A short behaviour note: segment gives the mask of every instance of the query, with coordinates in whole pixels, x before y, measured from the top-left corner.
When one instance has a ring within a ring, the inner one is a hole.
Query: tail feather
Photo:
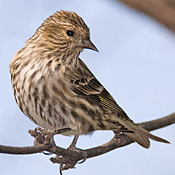
[[[164,139],[152,134],[139,126],[139,129],[140,127],[142,131],[143,129],[143,134],[144,134],[151,139],[156,141],[170,144],[170,142]]]
[[[130,121],[127,122],[126,121],[124,125],[128,130],[129,131],[131,132],[124,131],[123,133],[129,137],[134,141],[135,141],[139,144],[145,148],[149,148],[150,147],[150,143],[149,138],[156,141],[165,143],[169,143],[168,141],[164,139],[154,135],[150,133],[140,126]]]
[[[137,142],[139,144],[145,148],[149,148],[150,146],[150,142],[147,136],[144,135],[136,132],[125,132],[123,133],[132,139],[132,140]]]

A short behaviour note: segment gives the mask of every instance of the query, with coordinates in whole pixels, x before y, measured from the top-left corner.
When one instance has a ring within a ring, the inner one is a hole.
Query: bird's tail
[[[129,137],[134,141],[135,141],[139,144],[145,148],[149,148],[150,147],[150,143],[149,138],[156,141],[160,142],[169,143],[168,141],[162,138],[156,136],[150,133],[140,126],[136,124],[131,121],[126,121],[128,122],[125,122],[124,126],[129,130],[127,131],[123,131],[123,134],[127,135]]]

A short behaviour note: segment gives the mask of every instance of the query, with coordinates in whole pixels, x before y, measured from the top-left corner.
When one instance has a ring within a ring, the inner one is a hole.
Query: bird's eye
[[[70,36],[74,36],[74,31],[68,30],[67,31],[67,35]]]

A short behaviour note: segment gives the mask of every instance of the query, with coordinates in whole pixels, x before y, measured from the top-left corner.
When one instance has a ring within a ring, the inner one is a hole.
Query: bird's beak
[[[78,46],[82,48],[85,48],[93,50],[98,52],[98,50],[94,44],[89,40],[85,40],[85,39],[81,41]]]

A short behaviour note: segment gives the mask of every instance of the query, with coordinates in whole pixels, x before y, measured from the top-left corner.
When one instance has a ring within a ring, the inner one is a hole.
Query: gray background
[[[9,67],[9,63],[16,51],[20,49],[25,45],[25,41],[30,38],[45,18],[57,11],[61,9],[75,11],[82,17],[91,29],[91,38],[100,52],[98,53],[89,50],[85,50],[80,57],[84,60],[95,75],[103,84],[132,119],[136,122],[140,122],[155,119],[166,115],[175,111],[175,83],[174,79],[175,71],[175,36],[171,32],[142,14],[133,11],[121,4],[110,0],[68,0],[64,1],[58,0],[53,0],[49,1],[43,0],[24,0],[6,1],[0,0],[0,85],[0,144],[19,146],[28,146],[33,144],[33,138],[28,134],[28,130],[37,127],[30,120],[21,113],[16,104],[13,95],[10,80]],[[151,141],[151,147],[148,151],[135,143],[120,149],[118,149],[104,155],[88,160],[83,165],[77,165],[75,170],[65,171],[64,175],[73,174],[80,175],[99,174],[103,175],[108,174],[112,175],[119,174],[149,175],[154,174],[165,175],[171,175],[175,174],[175,170],[174,166],[175,160],[175,129],[173,125],[165,128],[152,132],[168,140],[173,144],[169,145]],[[20,156],[0,154],[0,175],[9,175],[54,174],[58,174],[58,166],[49,162],[49,157],[42,154]],[[112,132],[108,131],[99,131],[90,136],[81,136],[77,145],[82,148],[87,148],[104,143],[112,137]],[[66,147],[70,144],[72,137],[56,136],[56,144]]]

